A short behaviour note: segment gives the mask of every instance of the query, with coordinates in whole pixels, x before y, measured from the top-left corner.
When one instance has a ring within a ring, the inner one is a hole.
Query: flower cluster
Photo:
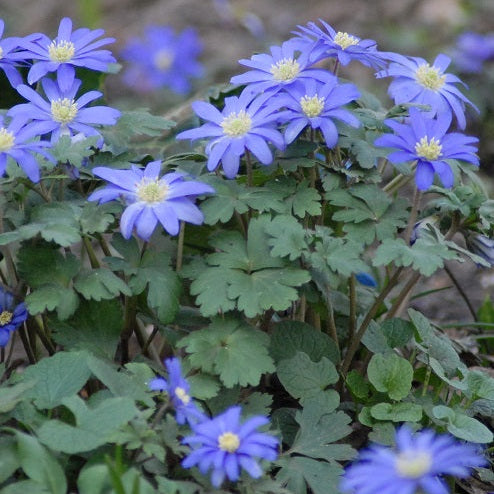
[[[104,33],[102,29],[94,30],[83,28],[72,30],[72,21],[68,18],[63,18],[60,23],[57,35],[53,40],[41,33],[32,34],[24,38],[5,38],[0,40],[0,67],[5,73],[10,83],[28,102],[13,106],[7,113],[10,120],[6,124],[2,119],[0,131],[0,173],[5,174],[7,166],[7,158],[18,164],[32,182],[40,181],[40,171],[36,155],[41,155],[49,161],[55,161],[47,149],[57,143],[61,135],[67,135],[71,137],[100,135],[93,125],[114,125],[120,115],[120,111],[104,106],[86,106],[103,95],[98,91],[91,91],[77,95],[82,82],[75,77],[77,67],[103,72],[108,71],[109,65],[116,62],[110,51],[99,48],[113,42],[113,38],[100,38]],[[17,69],[21,66],[29,67],[26,85]],[[44,95],[29,86],[39,81]],[[4,24],[0,19],[0,37],[3,32]],[[103,144],[102,137],[99,144]]]
[[[445,72],[451,59],[443,54],[438,55],[432,65],[420,58],[379,51],[375,41],[336,31],[322,20],[322,28],[314,23],[299,27],[295,37],[286,41],[280,46],[271,46],[270,53],[258,54],[239,62],[251,70],[231,78],[231,83],[245,86],[239,96],[227,97],[222,111],[209,103],[198,101],[192,104],[194,111],[205,122],[202,126],[179,133],[177,139],[209,139],[205,149],[208,159],[208,170],[216,170],[221,163],[226,178],[237,176],[244,156],[249,176],[252,154],[263,166],[273,162],[272,146],[281,151],[306,129],[310,129],[310,139],[314,140],[320,131],[322,138],[318,141],[330,149],[336,148],[338,141],[338,121],[358,128],[360,121],[347,105],[358,105],[359,92],[353,84],[342,84],[337,76],[337,69],[355,60],[366,66],[378,69],[376,78],[395,77],[389,87],[389,93],[396,103],[411,105],[410,115],[401,122],[388,119],[385,123],[395,132],[378,138],[375,145],[399,149],[389,155],[389,160],[396,164],[407,162],[417,163],[416,183],[419,190],[426,190],[433,184],[434,176],[438,175],[444,187],[452,187],[454,175],[450,160],[460,160],[479,165],[475,146],[477,139],[454,132],[448,133],[454,117],[460,129],[466,126],[465,105],[477,109],[456,86],[463,83],[455,75]],[[323,68],[320,63],[328,59],[334,59],[332,72]]]
[[[190,468],[197,465],[201,473],[205,474],[212,468],[211,481],[214,487],[219,487],[227,477],[230,481],[238,481],[240,474],[240,470],[244,468],[251,477],[256,478],[260,477],[263,472],[255,458],[273,461],[278,457],[278,440],[270,435],[256,430],[270,422],[265,416],[254,416],[241,424],[241,408],[237,406],[231,407],[221,414],[211,419],[200,411],[190,395],[190,386],[182,374],[180,362],[177,358],[165,359],[165,365],[168,372],[168,380],[158,376],[149,383],[149,390],[167,393],[176,412],[176,419],[179,424],[189,423],[193,434],[184,438],[183,443],[191,446],[192,451],[182,462],[183,468]]]
[[[148,26],[142,39],[132,38],[121,52],[121,56],[126,63],[123,80],[128,86],[139,92],[145,92],[165,87],[179,94],[187,94],[191,89],[190,79],[202,77],[204,71],[202,66],[196,59],[203,49],[196,31],[191,28],[186,29],[180,33],[175,34],[172,28],[164,26]]]
[[[142,169],[134,165],[129,170],[119,170],[103,167],[97,167],[92,170],[94,174],[110,183],[89,196],[88,200],[102,203],[121,198],[125,200],[128,205],[121,218],[120,226],[122,234],[125,238],[130,238],[135,225],[138,237],[148,241],[159,222],[170,235],[178,235],[181,221],[185,221],[193,224],[200,224],[204,221],[202,213],[193,201],[197,196],[215,192],[212,187],[204,183],[185,179],[183,174],[176,172],[167,173],[160,178],[161,161],[154,161],[149,163]]]
[[[5,347],[9,341],[11,333],[17,329],[27,318],[28,314],[24,303],[21,303],[15,306],[13,295],[9,292],[0,287],[0,347]]]
[[[405,425],[396,431],[396,448],[392,449],[384,446],[375,445],[361,452],[357,463],[352,464],[345,473],[340,487],[342,491],[354,494],[411,494],[419,491],[430,494],[448,494],[449,491],[442,479],[445,474],[461,478],[468,477],[474,467],[483,466],[488,462],[475,445],[459,443],[449,435],[436,435],[432,430],[424,430],[415,434]]]

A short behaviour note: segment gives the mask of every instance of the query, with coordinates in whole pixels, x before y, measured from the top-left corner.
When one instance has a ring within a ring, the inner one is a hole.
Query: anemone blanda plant
[[[16,105],[9,110],[7,115],[27,126],[28,130],[38,135],[51,134],[51,143],[56,143],[62,134],[72,136],[80,133],[86,136],[100,136],[100,132],[92,125],[114,125],[117,121],[121,114],[119,110],[105,106],[87,106],[93,101],[102,97],[102,93],[98,91],[90,91],[77,97],[77,93],[81,85],[81,80],[74,78],[67,90],[62,90],[56,81],[44,78],[41,82],[47,100],[27,85],[20,85],[15,89],[30,102]],[[65,80],[65,76],[59,76],[58,81]]]
[[[455,132],[448,133],[452,117],[447,113],[439,113],[436,119],[428,117],[427,112],[422,112],[416,108],[410,108],[408,123],[400,123],[391,119],[385,120],[386,124],[394,130],[394,134],[385,134],[374,141],[375,145],[398,149],[388,155],[387,159],[393,163],[417,162],[415,181],[419,190],[427,190],[433,184],[434,174],[438,175],[444,187],[449,188],[453,186],[454,180],[453,170],[447,160],[461,160],[479,166],[479,160],[476,154],[478,139]]]
[[[457,84],[465,85],[456,75],[445,72],[451,62],[451,58],[443,54],[439,54],[431,66],[425,59],[418,57],[408,57],[398,54],[390,56],[391,62],[388,67],[376,73],[376,78],[391,77],[395,78],[389,85],[388,92],[396,104],[411,103],[429,106],[432,116],[439,115],[454,115],[460,128],[464,129],[466,125],[465,110],[465,105],[468,105],[478,112],[477,107],[458,89]]]
[[[196,139],[211,138],[206,147],[208,158],[207,166],[209,171],[215,170],[221,164],[226,177],[232,179],[236,177],[240,164],[240,157],[249,151],[264,165],[270,164],[273,160],[273,154],[268,144],[272,144],[279,149],[285,148],[285,142],[280,132],[277,128],[276,122],[280,117],[276,100],[272,101],[269,94],[256,97],[249,91],[244,90],[239,96],[233,96],[226,98],[224,108],[220,111],[214,105],[201,101],[193,102],[192,107],[197,115],[207,122],[202,126],[179,133],[176,139]]]
[[[28,313],[25,304],[22,302],[16,305],[14,301],[14,296],[8,291],[1,287],[0,288],[0,347],[5,347],[9,341],[12,333],[14,331],[27,319]]]
[[[133,38],[129,40],[121,52],[121,57],[126,63],[125,69],[122,76],[124,82],[130,87],[137,91],[142,92],[150,91],[165,87],[179,94],[187,94],[191,88],[191,79],[196,79],[204,75],[204,66],[197,60],[202,51],[202,44],[196,30],[188,28],[176,34],[171,27],[152,25],[146,28],[143,38]]]
[[[94,192],[89,196],[88,200],[103,203],[121,198],[125,200],[127,206],[120,220],[121,235],[129,239],[135,226],[138,237],[148,241],[159,222],[170,235],[178,235],[181,221],[198,225],[203,222],[203,215],[199,208],[194,204],[194,200],[197,196],[214,193],[214,189],[209,185],[195,180],[186,180],[182,173],[171,172],[161,176],[161,161],[154,161],[147,164],[144,169],[134,165],[128,170],[119,170],[103,167],[97,167],[92,170],[94,174],[108,182],[108,185]]]
[[[437,435],[431,430],[422,430],[414,434],[408,426],[402,426],[395,434],[396,448],[374,445],[360,453],[357,461],[348,467],[343,477],[340,487],[343,492],[353,494],[409,494],[420,490],[428,494],[446,494],[450,492],[444,481],[444,476],[452,476],[460,478],[468,477],[471,473],[472,468],[486,465],[486,460],[481,451],[476,445],[458,442],[450,434]]]
[[[57,36],[52,40],[44,34],[39,33],[21,42],[23,50],[21,54],[24,59],[31,59],[35,61],[28,73],[27,79],[29,84],[33,84],[49,73],[56,72],[59,86],[64,91],[70,90],[75,77],[76,67],[85,68],[101,72],[106,72],[110,64],[117,62],[109,50],[102,50],[101,47],[114,42],[115,38],[105,38],[99,39],[104,33],[103,29],[91,30],[87,28],[80,28],[73,30],[72,20],[66,16],[60,22]]]

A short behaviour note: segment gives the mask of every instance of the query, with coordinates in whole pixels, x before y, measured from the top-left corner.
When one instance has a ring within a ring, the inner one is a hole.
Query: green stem
[[[446,272],[452,281],[461,296],[465,302],[475,322],[478,322],[477,314],[469,298],[448,266],[445,264],[444,268]]]
[[[92,268],[99,268],[100,264],[98,259],[95,253],[92,245],[90,240],[87,236],[83,236],[83,243],[89,258],[90,262]]]
[[[352,340],[355,334],[356,326],[356,283],[355,276],[353,272],[348,281],[349,285],[349,306],[350,304],[349,311],[349,339]]]
[[[396,285],[403,268],[399,267],[395,272],[375,301],[367,313],[353,339],[349,342],[349,346],[341,366],[341,373],[343,381],[345,380],[347,374],[353,359],[358,349],[360,343],[370,323],[374,317],[382,303],[390,292]]]
[[[249,150],[247,148],[245,154],[246,160],[247,180],[247,186],[252,188],[253,184],[253,167]]]
[[[336,325],[334,315],[334,309],[331,301],[331,297],[330,288],[326,285],[327,296],[325,297],[328,311],[328,318],[329,332],[331,337],[334,341],[339,353],[340,349]]]
[[[27,336],[26,326],[25,322],[18,330],[18,332],[20,336],[30,364],[35,364],[36,362],[35,354],[34,353]]]
[[[421,193],[416,186],[414,192],[412,203],[412,208],[410,213],[408,222],[407,227],[405,231],[404,238],[406,244],[408,245],[410,242],[412,232],[417,219],[418,210],[420,205]]]

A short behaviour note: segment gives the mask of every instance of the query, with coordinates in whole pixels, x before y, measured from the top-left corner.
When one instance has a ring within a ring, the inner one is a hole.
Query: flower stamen
[[[351,46],[358,44],[359,40],[357,37],[350,35],[346,32],[337,32],[335,36],[334,37],[333,42],[338,45],[343,49],[345,49]]]
[[[153,63],[156,68],[161,71],[165,71],[169,69],[172,64],[174,59],[173,54],[170,50],[164,49],[160,49],[162,50],[157,51],[153,58]]]
[[[270,71],[276,81],[283,81],[288,82],[292,80],[299,74],[300,70],[300,64],[295,59],[291,58],[285,58],[271,65]]]
[[[425,158],[426,160],[433,161],[438,159],[442,152],[442,146],[439,140],[434,137],[428,140],[427,136],[423,136],[415,146],[415,151],[418,157]]]
[[[176,387],[175,390],[175,394],[180,400],[185,405],[186,405],[190,402],[191,398],[184,389],[180,387]]]
[[[303,96],[300,100],[300,103],[302,110],[306,116],[310,118],[319,116],[322,111],[323,111],[325,102],[325,97],[319,97],[317,94],[311,97],[307,95]]]
[[[49,57],[52,62],[65,63],[71,60],[75,53],[75,46],[73,42],[65,40],[55,41],[55,40],[48,46],[48,51]]]
[[[398,454],[395,463],[396,470],[400,476],[413,479],[422,477],[425,474],[429,472],[432,465],[432,456],[427,452],[423,451],[419,452],[409,451],[405,451]]]
[[[250,131],[252,124],[252,120],[250,116],[243,110],[239,112],[231,112],[228,116],[224,118],[220,125],[223,129],[224,134],[230,137],[238,137],[244,135]]]
[[[230,453],[234,453],[238,449],[240,445],[240,439],[238,435],[231,432],[225,432],[219,436],[218,441],[218,446],[220,450],[226,451]]]
[[[12,321],[13,315],[13,313],[5,310],[0,313],[0,327],[4,326],[8,324]]]
[[[419,84],[428,89],[435,91],[437,91],[443,87],[445,83],[446,75],[439,75],[439,69],[426,63],[419,66],[416,72],[416,79]]]
[[[51,113],[54,120],[63,124],[66,124],[72,122],[76,116],[78,111],[77,105],[73,99],[65,98],[59,98],[59,99],[51,101]]]
[[[147,178],[143,178],[136,186],[136,194],[139,200],[147,203],[152,204],[161,202],[165,199],[168,194],[169,188],[167,184],[163,182],[161,182],[157,179],[151,180]]]
[[[0,152],[4,152],[8,151],[13,147],[14,143],[14,137],[13,133],[7,130],[6,128],[2,127],[0,130]]]

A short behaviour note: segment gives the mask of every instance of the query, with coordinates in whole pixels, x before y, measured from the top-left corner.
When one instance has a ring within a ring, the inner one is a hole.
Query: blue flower
[[[445,188],[453,187],[454,179],[453,171],[446,160],[462,160],[478,166],[480,162],[475,154],[476,148],[474,144],[478,142],[477,138],[471,137],[458,133],[446,133],[451,123],[450,115],[442,113],[435,119],[430,118],[427,114],[412,107],[409,113],[409,123],[405,124],[399,123],[393,120],[385,120],[386,124],[394,130],[396,134],[386,134],[380,137],[375,141],[375,145],[386,147],[397,148],[398,150],[388,155],[388,159],[393,163],[401,163],[409,161],[417,161],[417,166],[415,178],[418,190],[427,190],[432,184],[436,172]]]
[[[249,92],[243,91],[239,97],[234,96],[225,98],[225,105],[221,113],[214,105],[200,101],[193,102],[192,106],[196,114],[208,122],[198,128],[192,129],[179,133],[175,138],[180,139],[213,138],[206,146],[206,152],[208,156],[208,170],[212,171],[218,167],[220,160],[227,178],[233,178],[237,175],[240,163],[240,158],[248,149],[255,155],[262,164],[270,164],[273,160],[273,155],[267,143],[271,142],[279,149],[283,149],[285,145],[283,137],[274,125],[279,116],[276,112],[278,108],[264,104],[269,97],[265,95],[256,98]]]
[[[15,89],[30,102],[29,103],[19,104],[11,108],[6,114],[23,123],[31,121],[26,127],[39,135],[51,133],[51,142],[56,143],[61,135],[73,136],[81,132],[85,136],[100,136],[99,132],[90,125],[114,125],[120,116],[120,111],[104,106],[94,106],[85,108],[90,102],[101,97],[102,93],[98,91],[89,91],[76,99],[76,94],[81,84],[80,79],[74,79],[69,89],[65,91],[61,90],[57,83],[45,77],[42,81],[42,86],[48,100],[45,100],[42,96],[27,85],[20,85]]]
[[[20,326],[28,317],[28,313],[24,303],[21,303],[15,306],[13,295],[0,287],[0,347],[5,347],[10,339],[10,334]]]
[[[161,161],[154,161],[147,164],[144,170],[133,165],[131,169],[125,170],[119,170],[103,167],[97,167],[93,169],[93,174],[111,183],[105,187],[98,190],[91,194],[88,200],[102,203],[118,199],[122,197],[128,205],[121,217],[120,226],[122,234],[125,238],[130,238],[135,225],[137,234],[143,240],[148,240],[159,222],[170,235],[178,234],[180,226],[180,220],[195,224],[201,224],[203,220],[203,214],[193,202],[196,196],[209,193],[214,193],[214,189],[209,185],[196,181],[186,181],[181,173],[175,172],[167,173],[160,178]]]
[[[7,126],[4,122],[4,117],[0,115],[0,177],[5,174],[8,161],[9,158],[16,162],[26,174],[31,181],[38,182],[40,178],[40,172],[38,162],[34,155],[40,154],[50,161],[54,161],[53,157],[44,148],[52,146],[49,142],[32,140],[37,134],[36,129],[30,129],[23,125],[22,121],[13,119]]]
[[[291,87],[295,82],[310,79],[314,79],[322,82],[330,80],[333,76],[328,71],[316,68],[309,68],[312,63],[309,61],[310,46],[303,47],[302,52],[300,48],[301,43],[295,39],[284,42],[281,46],[270,46],[271,55],[267,54],[255,54],[249,59],[241,59],[239,63],[253,69],[243,74],[232,77],[231,84],[247,84],[246,90],[252,93],[258,94],[268,90],[274,92],[284,88]]]
[[[429,494],[448,494],[449,490],[441,477],[447,475],[464,478],[469,476],[473,467],[483,466],[487,463],[485,458],[481,455],[475,445],[457,442],[451,435],[436,435],[432,430],[425,430],[415,434],[406,426],[402,426],[396,433],[396,447],[392,449],[384,446],[374,445],[360,453],[359,461],[351,465],[344,474],[340,487],[342,491],[354,494],[412,494],[420,491]]]
[[[307,80],[290,88],[286,88],[284,92],[279,94],[277,101],[278,105],[287,109],[282,114],[280,121],[284,123],[288,122],[284,135],[287,144],[291,143],[305,127],[309,126],[313,129],[320,129],[329,148],[335,147],[338,139],[338,131],[333,121],[334,117],[354,127],[360,126],[360,122],[352,113],[340,107],[358,98],[360,94],[356,86],[352,84],[339,84],[337,78],[333,76],[329,82],[319,83],[314,80]]]
[[[129,41],[121,53],[122,58],[129,63],[122,77],[125,83],[138,91],[148,91],[163,87],[167,87],[178,94],[185,94],[190,91],[190,79],[201,77],[204,71],[202,66],[196,59],[203,49],[196,31],[191,28],[187,29],[176,35],[172,28],[161,26],[150,26],[146,28],[144,41],[136,38]]]
[[[376,78],[395,77],[388,88],[388,92],[396,104],[409,103],[428,105],[432,116],[444,113],[452,116],[454,114],[460,128],[464,129],[466,125],[465,112],[465,104],[468,104],[478,111],[477,107],[459,91],[455,84],[463,84],[457,76],[445,72],[451,61],[449,57],[443,54],[437,56],[432,66],[424,59],[417,57],[410,57],[394,54],[393,59],[388,68],[377,73]]]
[[[257,432],[257,428],[269,423],[268,418],[261,416],[255,416],[240,424],[241,407],[236,406],[217,416],[193,426],[194,435],[186,437],[182,442],[192,446],[193,450],[182,462],[183,467],[188,468],[197,465],[202,474],[206,474],[212,467],[211,481],[214,487],[219,487],[226,477],[231,481],[238,481],[241,468],[245,469],[252,478],[259,478],[262,474],[262,470],[255,458],[259,458],[274,462],[278,454],[278,440],[274,437],[265,433]]]
[[[154,391],[167,392],[176,411],[176,419],[177,423],[182,425],[187,422],[191,425],[208,419],[197,407],[190,395],[190,386],[186,379],[182,375],[181,365],[179,359],[175,358],[165,359],[165,366],[168,372],[168,381],[161,377],[154,378],[148,385],[150,390]]]
[[[115,38],[105,38],[97,40],[104,34],[104,29],[91,30],[87,28],[80,28],[72,31],[72,22],[70,18],[63,18],[60,23],[57,37],[52,40],[45,35],[40,33],[35,35],[36,39],[25,39],[21,44],[25,51],[23,53],[24,58],[31,58],[37,61],[30,69],[27,78],[29,84],[33,84],[39,80],[48,73],[56,71],[60,87],[64,91],[69,90],[73,83],[75,75],[75,67],[81,67],[105,73],[108,69],[108,65],[117,62],[109,50],[99,50],[100,47],[114,42]]]
[[[323,29],[313,22],[309,22],[306,26],[298,26],[301,32],[295,32],[301,39],[312,45],[311,61],[316,62],[329,57],[337,59],[338,63],[344,66],[348,65],[353,60],[357,60],[364,65],[376,68],[383,68],[386,64],[385,55],[377,50],[377,45],[375,41],[370,39],[363,39],[345,32],[336,31],[326,22],[320,19]]]
[[[355,273],[355,277],[358,282],[365,286],[373,288],[377,287],[377,282],[373,276],[367,273],[363,272]]]
[[[483,34],[472,32],[465,32],[460,35],[457,40],[453,56],[454,63],[462,72],[478,73],[482,71],[484,62],[494,59],[494,33]]]
[[[0,39],[0,67],[4,72],[13,88],[15,87],[23,82],[22,78],[17,69],[19,62],[23,60],[23,56],[19,54],[19,44],[21,39],[17,37],[6,38]],[[3,20],[0,18],[0,38],[3,36],[5,24]],[[30,39],[34,36],[31,36],[24,39]]]

